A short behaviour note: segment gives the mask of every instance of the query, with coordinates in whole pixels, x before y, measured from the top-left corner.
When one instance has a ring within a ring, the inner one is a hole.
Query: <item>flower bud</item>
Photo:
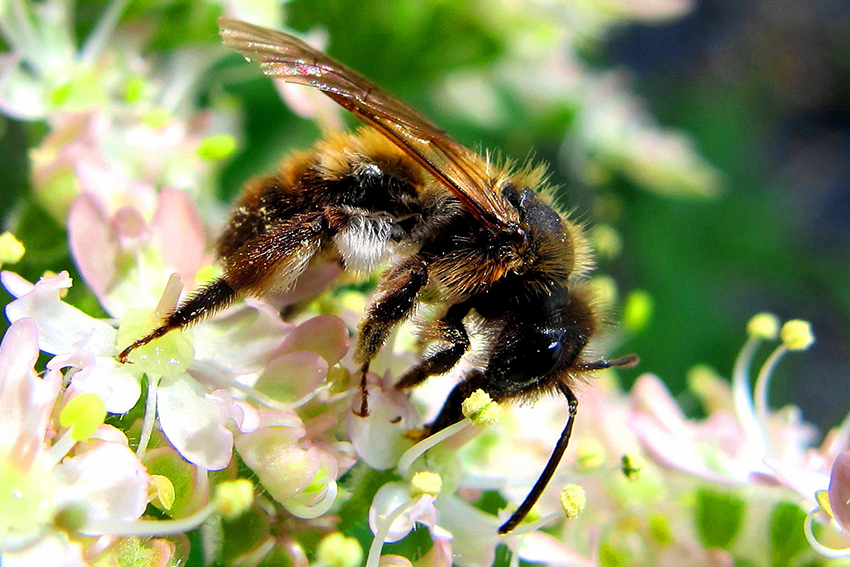
[[[25,253],[25,246],[10,232],[5,232],[0,235],[0,267],[4,264],[14,264],[21,260],[21,259]]]
[[[334,532],[324,537],[319,543],[316,549],[316,563],[326,567],[358,567],[361,563],[363,559],[363,550],[356,538],[346,536],[339,532]]]
[[[253,502],[254,496],[254,487],[251,481],[247,479],[242,478],[231,481],[227,481],[222,483],[217,486],[214,497],[214,504],[218,513],[227,519],[234,519],[242,515],[250,507]]]

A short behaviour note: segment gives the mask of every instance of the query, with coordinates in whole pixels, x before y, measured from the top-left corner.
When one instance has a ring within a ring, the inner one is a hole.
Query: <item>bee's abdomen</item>
[[[316,144],[313,150],[295,153],[285,160],[277,172],[250,182],[237,204],[230,221],[219,242],[219,256],[225,258],[268,230],[300,213],[343,207],[368,213],[383,213],[395,218],[403,218],[421,213],[421,193],[426,177],[420,166],[383,137],[371,130],[365,129],[352,134],[333,134]]]

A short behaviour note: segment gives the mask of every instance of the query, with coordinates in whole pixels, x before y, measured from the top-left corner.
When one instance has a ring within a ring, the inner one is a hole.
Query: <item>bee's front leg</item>
[[[359,411],[354,412],[363,418],[369,414],[366,386],[366,375],[371,361],[383,345],[394,326],[408,317],[413,309],[418,293],[427,282],[428,278],[427,266],[422,258],[415,255],[384,273],[379,284],[377,293],[360,324],[358,342],[354,358],[360,365],[362,402]]]

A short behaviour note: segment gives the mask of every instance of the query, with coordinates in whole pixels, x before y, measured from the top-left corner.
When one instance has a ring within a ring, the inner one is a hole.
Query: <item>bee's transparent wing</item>
[[[453,140],[442,130],[418,113],[377,87],[361,75],[351,70],[293,36],[235,20],[222,18],[218,21],[224,43],[244,55],[247,59],[258,62],[266,75],[289,82],[319,89],[398,146],[455,194],[478,220],[496,229],[513,228],[519,223],[518,213],[493,186],[493,180],[488,173],[488,162],[479,155]]]

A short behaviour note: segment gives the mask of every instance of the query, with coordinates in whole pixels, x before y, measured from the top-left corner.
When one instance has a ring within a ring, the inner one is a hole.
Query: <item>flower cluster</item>
[[[367,376],[371,415],[357,418],[349,341],[365,299],[361,292],[343,291],[310,303],[339,274],[337,266],[316,266],[282,297],[244,300],[185,331],[170,333],[133,352],[130,365],[116,362],[116,353],[146,332],[191,289],[217,275],[209,249],[224,208],[212,196],[219,165],[236,150],[235,110],[220,99],[196,109],[193,93],[218,52],[179,48],[156,65],[141,55],[142,31],[116,28],[126,2],[115,0],[79,49],[67,2],[54,0],[34,4],[13,0],[1,6],[0,30],[12,51],[0,60],[0,112],[15,119],[44,121],[49,132],[32,152],[34,199],[67,229],[69,251],[82,281],[73,281],[68,271],[47,274],[33,282],[12,271],[2,271],[2,285],[14,298],[4,309],[10,325],[0,345],[0,550],[3,566],[48,565],[162,566],[219,562],[225,565],[484,567],[494,564],[602,565],[760,562],[842,555],[850,520],[850,419],[813,449],[813,431],[792,407],[773,412],[766,403],[770,374],[784,352],[807,348],[812,339],[806,323],[792,320],[781,327],[782,343],[763,365],[752,392],[747,375],[759,342],[776,338],[781,328],[770,315],[755,318],[730,384],[707,371],[695,374],[691,389],[705,402],[705,420],[686,419],[657,377],[643,375],[629,394],[618,389],[613,372],[603,373],[593,387],[583,388],[574,441],[549,490],[523,524],[505,536],[497,530],[527,493],[547,461],[567,411],[562,402],[542,399],[534,408],[502,408],[479,390],[463,403],[464,420],[422,440],[421,426],[439,410],[441,379],[408,396],[391,386],[415,358],[405,327],[392,337]],[[659,133],[624,96],[599,97],[603,90],[623,94],[616,80],[562,72],[576,61],[552,61],[577,99],[608,100],[615,108],[576,121],[586,156],[602,167],[620,167],[662,192],[675,183],[697,193],[712,192],[715,176],[678,136]],[[629,14],[617,3],[581,10],[593,30],[623,19],[671,17],[687,8],[687,2],[635,2]],[[500,73],[515,84],[527,84],[525,60],[547,45],[543,28],[522,28]],[[294,107],[331,125],[338,117],[315,99],[287,90],[283,97]],[[0,263],[12,265],[28,253],[12,234],[0,235]],[[97,302],[96,310],[69,300],[71,289],[85,288]],[[537,101],[560,94],[565,85],[535,84]],[[653,164],[636,152],[635,137],[652,139]],[[513,6],[494,2],[493,17],[514,18]],[[616,233],[602,228],[598,239],[617,249]],[[231,16],[249,17],[248,8],[232,3]],[[297,303],[294,315],[284,322],[279,312]]]

